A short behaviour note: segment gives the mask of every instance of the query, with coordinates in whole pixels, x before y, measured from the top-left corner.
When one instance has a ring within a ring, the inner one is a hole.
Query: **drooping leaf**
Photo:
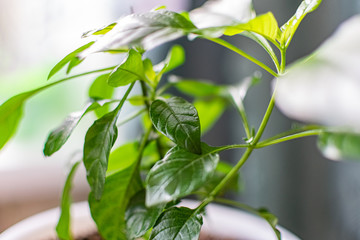
[[[202,220],[202,216],[194,210],[188,208],[182,207],[178,208],[176,207],[172,207],[164,212],[160,217],[155,226],[150,236],[150,240],[160,240],[167,239],[180,240],[184,239],[191,240],[197,240],[199,237],[201,227],[203,222]]]
[[[48,80],[49,79],[55,74],[63,68],[67,63],[72,62],[67,70],[67,73],[69,73],[72,67],[73,67],[79,64],[82,61],[77,59],[79,54],[90,47],[95,42],[91,42],[84,45],[72,52],[66,56],[58,63],[53,67],[48,76]]]
[[[126,211],[125,216],[127,226],[128,238],[133,239],[138,238],[144,235],[148,230],[154,226],[156,221],[162,212],[166,204],[161,204],[154,207],[148,208],[145,204],[145,191],[140,191],[131,199]]]
[[[163,100],[156,100],[151,104],[150,109],[150,117],[156,129],[165,135],[171,140],[180,146],[186,149],[191,152],[198,154],[201,154],[200,129],[200,121],[196,110],[194,106],[185,100],[179,97],[173,97],[165,101]]]
[[[59,127],[52,131],[50,133],[46,141],[43,152],[45,156],[50,156],[61,148],[66,142],[72,133],[73,131],[85,114],[101,106],[96,102],[94,102],[85,109],[85,111],[81,111],[72,113],[65,119]]]
[[[80,163],[80,161],[79,161],[74,164],[73,165],[69,173],[65,183],[62,195],[61,204],[61,213],[56,228],[56,232],[59,239],[64,240],[72,240],[71,227],[70,209],[72,200],[71,198],[72,182],[76,171]]]
[[[98,201],[101,197],[105,183],[105,179],[110,151],[116,140],[118,132],[116,124],[120,111],[134,84],[133,82],[130,86],[119,104],[113,111],[105,115],[101,118],[95,121],[91,127],[88,130],[85,137],[84,150],[84,163],[87,173],[87,178],[93,194]]]
[[[330,159],[335,160],[345,160],[349,159],[356,160],[360,160],[360,134],[356,133],[346,132],[326,132],[319,135],[318,141],[318,145],[324,156]]]
[[[278,240],[281,240],[281,233],[277,227],[278,221],[277,217],[271,213],[266,209],[265,208],[262,208],[258,209],[258,215],[265,219],[269,224],[272,228],[277,237]]]
[[[113,87],[115,87],[124,86],[137,80],[144,80],[144,69],[142,60],[141,55],[140,53],[134,50],[130,50],[127,59],[121,64],[116,68],[113,70],[108,79],[108,84]]]
[[[225,28],[224,35],[232,36],[238,34],[242,33],[243,31],[247,31],[256,33],[264,37],[274,43],[275,43],[280,30],[278,26],[278,24],[275,18],[271,12],[268,12],[268,13],[258,16],[255,18],[246,23],[242,23],[237,25],[229,26]]]
[[[305,16],[309,13],[313,11],[320,5],[321,1],[322,0],[306,0],[302,1],[297,10],[295,14],[280,28],[281,32],[278,37],[278,40],[282,48],[287,48],[291,41],[299,25]]]
[[[8,141],[15,133],[21,119],[25,102],[30,98],[40,92],[65,81],[66,81],[72,78],[65,78],[49,84],[35,89],[27,92],[21,93],[12,97],[3,103],[0,107],[0,151]]]
[[[218,97],[213,97],[215,98],[205,99],[198,99],[193,103],[198,112],[200,121],[201,131],[202,134],[206,133],[216,122],[224,112],[226,109],[227,105],[226,101],[222,98]]]
[[[177,146],[171,149],[162,160],[156,163],[149,173],[146,180],[146,202],[147,206],[153,206],[160,203],[164,203],[186,196],[203,185],[209,178],[213,174],[219,160],[219,155],[208,152],[206,145],[203,149],[204,155],[199,155],[189,152],[184,149]]]
[[[100,200],[97,200],[93,190],[89,196],[89,203],[92,216],[97,225],[99,232],[104,239],[111,240],[123,240],[128,239],[127,237],[125,215],[126,208],[131,198],[139,191],[143,188],[139,174],[136,168],[136,161],[129,164],[129,161],[125,161],[128,166],[106,177],[103,194]],[[128,156],[124,155],[121,157],[125,158]]]
[[[102,37],[90,48],[81,55],[84,57],[95,52],[122,49],[127,49],[133,47],[140,47],[147,50],[185,35],[190,30],[196,28],[190,21],[180,14],[165,10],[159,10],[140,14],[133,14],[122,18],[118,20],[116,26]]]

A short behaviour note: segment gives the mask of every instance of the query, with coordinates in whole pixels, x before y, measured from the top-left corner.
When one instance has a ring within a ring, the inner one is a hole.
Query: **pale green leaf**
[[[155,67],[159,72],[164,73],[168,72],[183,64],[185,60],[185,52],[183,48],[179,45],[174,45],[170,50],[167,55],[165,60],[162,62],[156,65]]]
[[[206,97],[221,96],[223,92],[224,88],[223,86],[216,85],[208,81],[204,80],[186,79],[182,79],[178,77],[174,76],[172,76],[171,81],[178,90],[188,95],[195,97]]]
[[[108,85],[107,82],[108,79],[110,75],[109,73],[105,73],[107,74],[103,74],[97,77],[91,85],[88,93],[89,97],[95,100],[110,99],[112,98],[114,92],[114,88]]]
[[[309,13],[315,10],[320,5],[321,1],[322,0],[306,0],[302,1],[298,8],[296,12],[280,29],[281,31],[277,39],[280,44],[281,48],[287,48],[291,41],[299,25],[305,16]]]
[[[271,12],[268,12],[268,13],[258,16],[255,18],[246,23],[242,23],[235,25],[226,27],[224,33],[224,35],[232,36],[238,34],[242,33],[244,31],[248,31],[256,33],[264,37],[274,43],[275,43],[279,32],[279,29],[278,24],[275,18]]]
[[[266,209],[264,208],[260,208],[258,211],[258,215],[265,219],[269,224],[272,228],[277,237],[278,240],[281,240],[281,233],[277,227],[278,221],[277,217],[271,213]]]
[[[150,109],[150,117],[156,129],[165,135],[171,140],[180,146],[186,149],[191,152],[198,154],[202,153],[201,152],[200,129],[200,121],[196,110],[194,106],[185,100],[179,97],[173,97],[165,101],[163,100],[156,100],[151,104]]]
[[[93,30],[88,31],[84,33],[83,33],[82,37],[84,38],[88,37],[92,35],[103,35],[110,31],[115,27],[117,23],[112,23],[108,25],[104,27],[103,27]]]
[[[69,73],[72,67],[73,67],[77,65],[82,61],[80,60],[78,60],[78,55],[82,52],[90,47],[94,42],[90,42],[82,46],[74,51],[70,53],[66,56],[58,63],[53,67],[48,76],[48,80],[49,79],[55,74],[63,68],[67,63],[71,62],[68,69],[67,68],[67,73]],[[75,59],[77,60],[74,60]]]
[[[213,174],[219,160],[219,156],[217,154],[213,154],[207,151],[208,150],[206,146],[204,146],[203,151],[204,151],[204,155],[199,155],[189,152],[184,149],[179,147],[175,147],[170,150],[163,159],[156,163],[149,173],[146,180],[146,202],[147,206],[153,206],[157,204],[164,203],[186,196],[201,187],[209,178]]]
[[[193,103],[198,112],[199,117],[200,121],[201,131],[202,134],[206,133],[217,121],[221,116],[226,109],[227,105],[225,100],[223,98],[217,97],[213,97],[215,98],[205,99],[198,99]]]
[[[66,142],[72,133],[75,128],[86,113],[87,113],[101,106],[96,102],[94,102],[85,109],[85,111],[81,111],[72,113],[65,119],[59,127],[52,131],[50,133],[46,141],[43,152],[45,156],[50,156],[61,148]]]
[[[95,44],[85,52],[82,55],[83,57],[95,52],[138,47],[148,50],[164,43],[178,38],[186,34],[195,27],[190,21],[180,14],[165,10],[158,10],[145,13],[128,15],[118,20],[116,25],[113,29],[97,40]]]
[[[71,198],[72,182],[75,175],[75,173],[80,163],[80,161],[79,161],[74,164],[73,165],[67,177],[64,187],[62,195],[61,204],[61,213],[56,228],[57,235],[59,239],[64,240],[72,240],[71,227],[70,209],[72,200]]]
[[[176,207],[172,207],[164,212],[160,217],[153,229],[152,234],[151,232],[150,240],[165,240],[163,239],[181,240],[185,239],[188,240],[198,240],[202,224],[202,216],[194,210],[188,208],[182,207],[178,208]]]
[[[318,141],[318,145],[324,156],[330,159],[335,160],[346,160],[350,159],[355,160],[360,160],[360,134],[356,133],[346,132],[332,132],[328,131],[330,132],[325,132],[319,135]]]
[[[144,80],[144,69],[141,54],[138,52],[134,50],[130,50],[127,59],[121,64],[113,70],[108,79],[108,84],[113,87],[125,86],[137,80]]]

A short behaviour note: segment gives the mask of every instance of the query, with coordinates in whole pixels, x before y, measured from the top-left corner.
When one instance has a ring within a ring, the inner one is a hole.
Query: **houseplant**
[[[255,209],[220,197],[220,193],[228,186],[255,149],[302,137],[318,135],[320,148],[330,157],[359,157],[357,123],[348,117],[335,118],[338,114],[323,114],[318,109],[310,110],[315,105],[302,103],[308,96],[294,99],[290,94],[305,94],[312,84],[298,79],[307,72],[306,79],[325,80],[324,70],[337,66],[332,77],[342,76],[346,72],[348,86],[353,90],[358,89],[353,76],[359,75],[345,60],[337,61],[330,53],[337,53],[334,43],[328,42],[310,59],[295,64],[286,75],[286,51],[298,26],[305,15],[317,8],[321,1],[303,1],[294,16],[280,28],[271,12],[256,17],[250,1],[212,1],[188,13],[175,13],[162,8],[146,13],[129,15],[106,27],[85,33],[84,37],[99,37],[68,55],[51,70],[49,79],[68,64],[67,73],[78,65],[92,53],[105,52],[125,55],[124,61],[118,65],[68,77],[34,90],[20,94],[3,103],[0,108],[0,147],[4,145],[14,132],[21,116],[21,109],[26,100],[43,90],[77,77],[99,73],[88,91],[91,102],[83,112],[69,115],[62,125],[51,132],[45,144],[44,153],[47,157],[59,150],[83,116],[94,111],[98,117],[85,136],[83,159],[90,187],[89,206],[99,231],[105,239],[130,239],[145,235],[152,239],[175,239],[179,238],[194,239],[198,237],[205,208],[211,202],[216,201],[244,208],[266,219],[280,239],[280,234],[276,227],[277,219],[265,209]],[[255,63],[275,77],[273,94],[260,126],[256,129],[249,124],[243,102],[247,89],[259,79],[255,76],[244,80],[237,86],[216,85],[208,82],[181,79],[177,77],[166,78],[166,74],[184,62],[184,50],[179,46],[173,46],[165,60],[155,65],[146,57],[148,51],[159,45],[185,35],[194,38],[203,38],[223,46]],[[242,144],[213,147],[201,142],[201,135],[212,125],[227,105],[236,108],[242,121],[246,135]],[[261,139],[276,101],[285,114],[319,125],[304,125],[265,140]],[[250,38],[263,47],[273,61],[275,70],[220,37],[224,35],[235,36],[240,34]],[[144,131],[140,141],[131,141],[124,145],[114,147],[117,136],[117,126],[141,116]],[[78,166],[78,161],[73,167],[66,182],[62,202],[62,213],[57,229],[60,239],[71,239],[69,224],[69,215],[71,180]],[[231,167],[220,161],[218,152],[243,147],[244,153],[235,166]],[[175,207],[178,199],[195,194],[200,198],[200,204],[194,209]],[[119,115],[126,101],[139,108],[134,114],[120,122]],[[195,100],[193,105],[183,98],[167,93],[168,88],[175,88]],[[343,35],[347,40],[353,36],[347,36],[349,27],[344,28],[333,38],[336,46]],[[127,91],[119,99],[114,91],[121,87]],[[331,98],[335,95],[324,89],[322,97]],[[348,104],[335,97],[339,109]],[[308,114],[296,115],[298,111],[292,112],[295,106]],[[135,84],[141,91],[140,95],[132,94]],[[344,53],[356,60],[356,51]],[[359,109],[355,104],[351,111],[356,114]],[[358,24],[357,18],[349,24]],[[280,54],[275,53],[274,48],[278,49]]]

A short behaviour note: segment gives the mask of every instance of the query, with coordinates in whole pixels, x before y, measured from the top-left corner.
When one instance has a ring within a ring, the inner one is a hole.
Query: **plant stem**
[[[274,139],[273,138],[269,139],[263,141],[258,143],[255,147],[257,148],[261,148],[272,145],[280,143],[287,141],[296,139],[304,137],[318,135],[322,133],[323,131],[323,129],[312,129],[314,130],[309,130],[293,134],[288,135],[286,136],[282,136],[278,138]]]
[[[210,41],[214,42],[227,48],[235,52],[249,60],[253,62],[271,74],[275,77],[278,77],[278,74],[266,65],[260,61],[253,57],[248,54],[235,46],[219,38],[205,38],[208,39]]]

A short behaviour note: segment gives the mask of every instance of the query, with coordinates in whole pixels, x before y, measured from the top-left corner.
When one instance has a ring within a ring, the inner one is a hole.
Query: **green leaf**
[[[260,208],[258,211],[258,215],[265,219],[270,225],[272,228],[277,237],[278,240],[281,240],[281,233],[277,228],[278,220],[276,216],[275,216],[266,209],[264,208]]]
[[[72,67],[76,66],[77,65],[82,61],[78,59],[78,55],[86,49],[87,49],[95,42],[91,42],[84,45],[72,52],[66,56],[58,63],[53,67],[48,76],[48,80],[49,79],[55,74],[63,68],[67,63],[71,62],[68,69],[67,68],[67,73],[69,73]]]
[[[120,146],[113,151],[111,153],[109,157],[108,167],[107,170],[106,175],[109,176],[115,173],[131,166],[136,159],[138,154],[138,149],[139,145],[138,142],[131,142]]]
[[[195,97],[202,97],[219,96],[223,93],[224,87],[217,85],[205,80],[185,79],[180,78],[176,76],[172,76],[171,81],[178,90],[188,95]]]
[[[131,199],[126,211],[125,216],[127,226],[128,238],[131,239],[138,238],[142,236],[151,228],[155,225],[156,221],[162,212],[165,206],[165,204],[149,208],[145,204],[145,191],[140,191]]]
[[[226,101],[222,98],[216,97],[215,98],[207,99],[198,99],[193,103],[198,112],[200,121],[201,131],[202,134],[206,133],[213,126],[223,113],[225,110],[227,106],[227,105]]]
[[[105,73],[107,74],[103,74],[97,77],[91,85],[88,93],[89,97],[95,100],[110,99],[112,98],[114,92],[114,88],[108,85],[107,82],[108,79],[110,75],[109,73]]]
[[[121,109],[126,99],[131,91],[134,84],[134,82],[128,89],[121,101],[115,110],[105,115],[101,118],[95,121],[91,127],[88,130],[85,137],[84,150],[84,163],[87,173],[87,178],[92,191],[96,199],[99,200],[102,194],[105,182],[105,177],[108,165],[108,162],[110,151],[116,140],[118,132],[116,125],[117,120]]]
[[[45,156],[50,156],[61,148],[66,142],[72,133],[75,128],[86,113],[87,113],[101,106],[96,102],[95,102],[88,106],[85,111],[81,111],[72,113],[63,121],[61,125],[50,133],[46,141],[43,152]]]
[[[164,212],[160,217],[155,226],[150,236],[150,240],[162,240],[167,239],[180,240],[184,239],[191,240],[198,240],[200,232],[203,221],[202,220],[202,216],[194,210],[188,208],[182,207],[178,208],[176,207],[172,207]]]
[[[281,32],[278,36],[277,40],[280,44],[282,48],[287,48],[289,45],[299,25],[305,16],[309,13],[315,10],[320,5],[321,1],[322,0],[305,0],[303,1],[302,1],[297,10],[295,14],[280,28]]]
[[[95,52],[129,48],[134,47],[139,47],[148,50],[164,43],[179,38],[196,27],[190,21],[180,14],[165,10],[160,10],[158,11],[153,11],[145,13],[129,15],[118,20],[116,26],[106,34],[97,40],[95,44],[87,51],[82,54],[84,56]]]
[[[111,74],[107,73],[97,77],[91,85],[88,93],[89,97],[95,100],[110,99],[113,97],[114,92],[114,88],[108,85],[107,81],[110,75]],[[100,117],[104,115],[110,111],[110,106],[111,105],[107,104],[102,107],[94,110],[97,117]]]
[[[163,159],[156,163],[149,173],[146,180],[146,188],[147,192],[146,197],[146,202],[147,206],[153,206],[157,204],[168,202],[190,194],[205,184],[216,168],[219,158],[218,154],[207,153],[208,149],[205,145],[202,151],[207,152],[202,155],[198,155],[187,151],[184,149],[179,147],[175,147],[170,150]]]
[[[156,100],[151,104],[150,109],[150,117],[156,129],[165,135],[171,140],[180,146],[186,149],[191,152],[198,154],[201,154],[200,129],[200,121],[196,110],[194,106],[185,100],[179,97],[173,97],[165,101],[161,100]]]
[[[248,31],[256,33],[264,37],[274,43],[276,43],[276,39],[280,30],[279,29],[278,24],[275,18],[271,12],[268,12],[268,13],[258,16],[255,18],[246,23],[242,23],[235,25],[226,27],[224,33],[224,35],[232,36],[238,34],[242,33],[244,31]]]
[[[170,50],[167,55],[166,59],[162,62],[155,66],[156,69],[160,69],[161,73],[165,73],[170,71],[178,67],[184,63],[185,61],[185,52],[182,46],[178,45],[174,45]]]
[[[334,160],[345,160],[347,159],[360,160],[360,134],[356,133],[346,132],[332,132],[328,131],[330,132],[325,132],[319,135],[318,142],[318,146],[324,155],[328,158]]]
[[[126,208],[131,198],[139,191],[143,188],[140,177],[136,167],[136,161],[129,163],[131,159],[125,160],[127,167],[120,170],[106,177],[103,194],[101,199],[97,200],[93,190],[89,196],[89,203],[92,216],[97,225],[99,232],[104,239],[111,240],[124,240],[128,239],[127,237],[125,215]],[[127,158],[127,156],[123,154],[122,158]]]
[[[262,36],[256,33],[247,31],[245,31],[240,34],[253,40],[263,47],[263,48],[269,55],[277,68],[278,72],[280,67],[279,65],[279,62],[275,53],[272,47],[266,39]]]
[[[110,24],[104,27],[102,27],[98,29],[88,31],[84,33],[83,32],[82,38],[84,38],[88,37],[92,35],[103,35],[107,33],[115,27],[117,23],[114,23]]]
[[[144,69],[141,54],[138,52],[132,49],[131,51],[130,49],[128,56],[126,60],[116,68],[113,70],[108,79],[108,83],[110,86],[115,87],[124,86],[137,80],[144,80]]]
[[[70,213],[70,209],[72,200],[71,197],[72,182],[76,171],[81,161],[77,161],[72,167],[69,173],[65,183],[62,195],[61,204],[61,212],[59,220],[56,227],[56,232],[59,239],[64,240],[73,240],[70,227],[70,220],[71,222]]]

